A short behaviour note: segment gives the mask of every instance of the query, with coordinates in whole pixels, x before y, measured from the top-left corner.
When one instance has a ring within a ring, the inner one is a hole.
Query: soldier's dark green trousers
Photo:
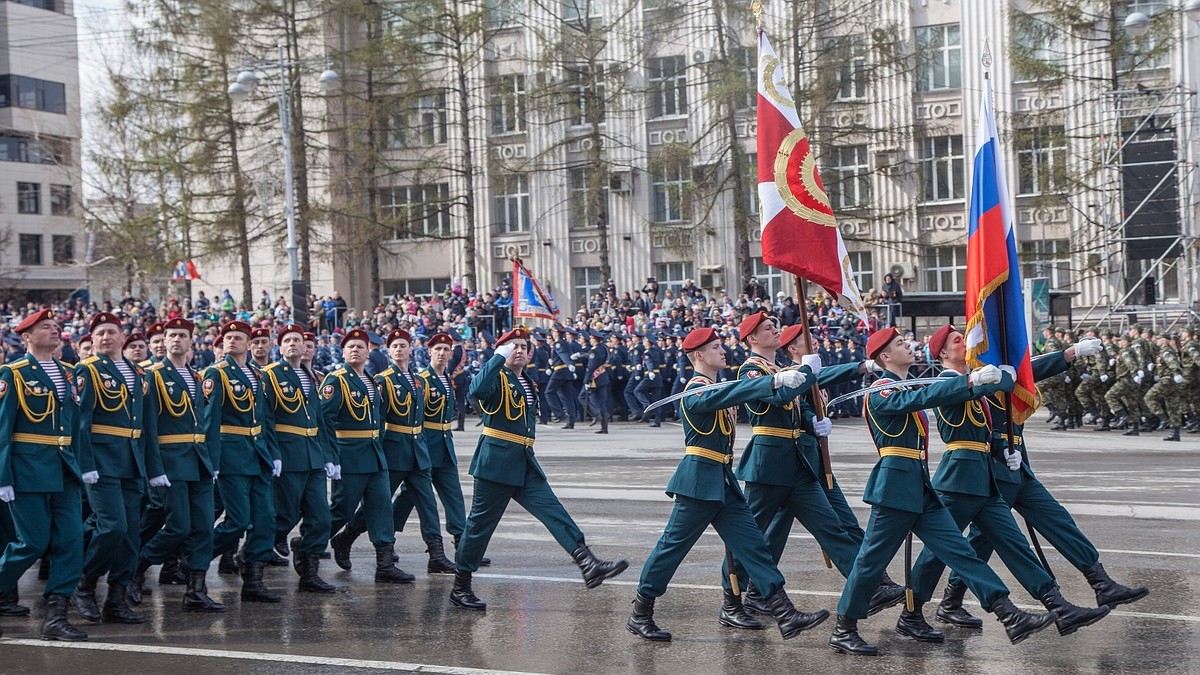
[[[305,471],[283,472],[275,479],[273,485],[276,505],[275,526],[275,538],[277,542],[285,539],[297,523],[301,524],[301,549],[299,553],[303,555],[318,555],[323,552],[331,536],[331,514],[328,498],[326,472],[322,469]]]
[[[185,553],[184,564],[188,570],[207,570],[213,557],[214,528],[212,519],[214,494],[215,490],[212,480],[206,477],[198,481],[173,481],[170,487],[156,489],[161,492],[165,519],[163,527],[151,537],[141,549],[141,557],[155,565],[162,564],[182,547]]]
[[[49,577],[44,588],[44,595],[70,596],[78,583],[83,565],[83,522],[80,516],[83,491],[75,479],[64,471],[64,488],[62,492],[46,493],[19,492],[9,506],[17,539],[8,543],[0,558],[0,591],[16,590],[18,580],[41,556],[47,556],[50,561]]]

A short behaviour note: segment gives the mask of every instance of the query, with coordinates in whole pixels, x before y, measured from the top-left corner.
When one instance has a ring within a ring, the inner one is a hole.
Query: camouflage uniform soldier
[[[1185,410],[1189,417],[1187,429],[1188,433],[1200,433],[1200,342],[1197,338],[1197,331],[1194,327],[1183,330],[1180,354],[1183,373],[1186,400],[1188,406]]]
[[[1179,441],[1183,410],[1187,404],[1186,395],[1186,387],[1179,355],[1177,349],[1166,336],[1160,336],[1157,341],[1159,353],[1153,378],[1154,382],[1146,396],[1146,404],[1150,413],[1159,419],[1157,430],[1171,428],[1171,433],[1162,440],[1169,441]]]
[[[1111,429],[1110,423],[1114,418],[1113,412],[1106,399],[1106,395],[1115,382],[1116,371],[1115,367],[1120,351],[1115,339],[1115,333],[1107,329],[1102,335],[1103,351],[1093,361],[1093,370],[1097,383],[1096,390],[1092,397],[1099,415],[1096,431],[1107,431]]]
[[[1096,394],[1101,384],[1099,378],[1100,362],[1106,362],[1106,358],[1102,353],[1096,357],[1087,359],[1085,363],[1071,363],[1078,368],[1080,382],[1076,389],[1075,394],[1080,406],[1089,417],[1084,421],[1090,424],[1097,422],[1101,416]],[[1096,329],[1088,329],[1086,338],[1098,338]]]
[[[1084,364],[1072,362],[1067,372],[1063,374],[1062,402],[1066,416],[1060,415],[1058,424],[1053,428],[1058,430],[1079,428],[1083,426],[1082,418],[1083,410],[1076,393],[1081,380],[1080,374],[1083,372]],[[1070,347],[1074,342],[1072,334],[1065,329],[1057,328],[1056,335],[1060,348],[1064,350]]]
[[[1048,422],[1057,418],[1058,422],[1053,428],[1057,430],[1065,429],[1065,420],[1067,413],[1067,406],[1065,400],[1066,389],[1065,374],[1057,374],[1038,383],[1045,405],[1051,412],[1051,416]],[[1040,351],[1041,355],[1060,351],[1065,348],[1056,336],[1057,328],[1048,326],[1044,331],[1044,339]]]
[[[1130,427],[1124,434],[1135,436],[1139,434],[1142,410],[1142,395],[1140,387],[1146,375],[1139,357],[1132,345],[1131,336],[1124,334],[1118,337],[1120,352],[1115,365],[1116,369],[1114,384],[1105,397],[1117,418],[1115,425],[1118,428]]]

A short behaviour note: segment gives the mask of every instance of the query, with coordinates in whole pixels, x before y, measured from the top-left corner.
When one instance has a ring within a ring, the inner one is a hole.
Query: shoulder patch
[[[4,399],[3,398],[7,392],[8,388],[8,383],[0,378],[0,399]]]
[[[328,384],[323,385],[320,392],[322,398],[328,400],[332,398],[334,393],[334,385],[326,383]]]
[[[215,381],[211,379],[205,379],[202,384],[202,391],[206,397],[210,395],[214,391],[215,385]]]
[[[765,373],[758,369],[749,369],[744,375],[748,378],[756,378],[761,376]]]

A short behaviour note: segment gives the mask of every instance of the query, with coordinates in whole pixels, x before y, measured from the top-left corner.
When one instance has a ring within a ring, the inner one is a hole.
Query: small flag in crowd
[[[519,258],[513,258],[513,317],[538,318],[546,319],[557,322],[559,310],[554,300],[537,281]]]

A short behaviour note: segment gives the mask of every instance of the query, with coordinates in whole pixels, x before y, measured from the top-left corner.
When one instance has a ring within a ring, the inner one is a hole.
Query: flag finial
[[[990,79],[990,70],[992,63],[992,56],[990,46],[990,41],[985,39],[984,47],[980,59],[981,64],[984,69],[984,75],[985,79]]]
[[[761,28],[761,17],[763,9],[761,0],[752,0],[750,7],[754,17],[756,26],[757,28]]]

